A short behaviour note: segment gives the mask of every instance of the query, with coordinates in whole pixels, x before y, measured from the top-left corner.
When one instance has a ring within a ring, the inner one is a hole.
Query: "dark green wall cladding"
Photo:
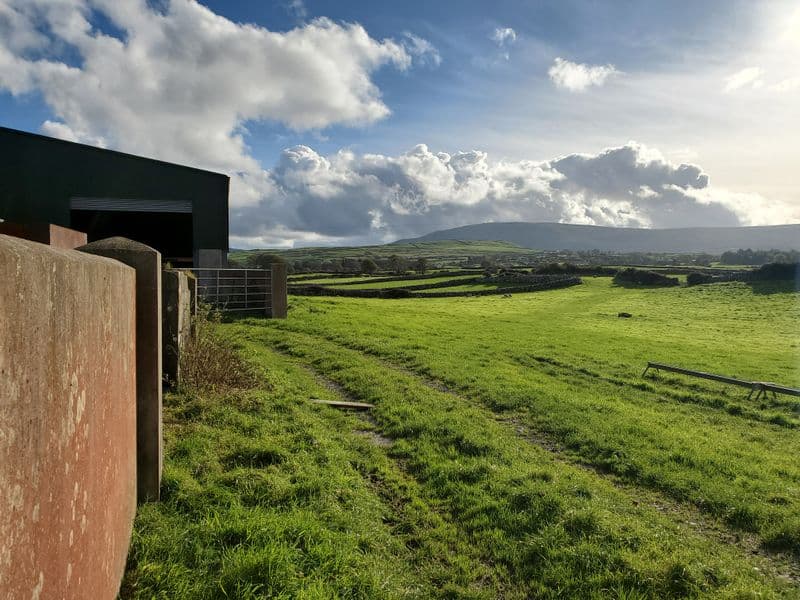
[[[45,222],[70,227],[70,198],[81,197],[158,200],[191,200],[193,208],[193,250],[201,248],[228,250],[228,203],[229,179],[226,175],[107,150],[0,127],[0,219],[16,222]]]

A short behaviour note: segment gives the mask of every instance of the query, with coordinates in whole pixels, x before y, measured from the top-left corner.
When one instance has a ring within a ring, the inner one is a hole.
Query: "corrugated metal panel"
[[[75,210],[137,212],[191,213],[192,213],[192,202],[179,200],[153,200],[131,199],[97,198],[79,198],[70,199],[70,209]]]

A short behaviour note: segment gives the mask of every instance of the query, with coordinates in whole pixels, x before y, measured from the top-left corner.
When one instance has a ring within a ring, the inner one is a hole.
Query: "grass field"
[[[259,389],[218,395],[187,393],[168,397],[165,503],[140,508],[126,588],[129,597],[210,598],[663,598],[696,597],[744,598],[799,597],[800,517],[800,403],[788,397],[749,402],[743,390],[679,376],[640,377],[647,359],[746,378],[800,386],[799,296],[788,284],[754,286],[737,283],[663,289],[632,289],[613,286],[609,278],[584,278],[584,285],[566,289],[501,297],[393,300],[293,297],[287,321],[245,319],[222,326],[261,373]],[[352,399],[376,404],[369,416],[347,415],[308,402],[309,398]]]

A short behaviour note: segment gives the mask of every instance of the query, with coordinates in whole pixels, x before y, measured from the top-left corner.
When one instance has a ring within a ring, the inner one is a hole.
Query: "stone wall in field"
[[[124,570],[136,504],[136,437],[135,270],[115,260],[0,235],[0,456],[0,598],[50,598],[114,599]]]

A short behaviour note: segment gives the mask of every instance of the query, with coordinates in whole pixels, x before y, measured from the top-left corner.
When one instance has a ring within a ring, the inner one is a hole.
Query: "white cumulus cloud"
[[[19,95],[38,91],[55,116],[41,126],[46,134],[227,172],[240,181],[234,182],[234,202],[246,201],[264,190],[246,188],[263,179],[261,167],[246,148],[244,127],[248,121],[275,121],[298,130],[323,128],[334,124],[359,125],[382,119],[390,113],[372,79],[373,73],[386,65],[405,71],[416,60],[439,60],[435,48],[419,36],[406,36],[402,41],[373,39],[361,25],[320,18],[285,32],[275,32],[259,26],[232,22],[193,0],[171,0],[154,5],[142,0],[0,0],[0,90]],[[100,13],[113,27],[100,30],[92,23]]]
[[[557,56],[547,73],[557,87],[574,92],[582,92],[593,86],[602,86],[610,77],[621,74],[612,64],[602,65],[590,65],[572,62]]]
[[[755,194],[738,194],[711,187],[708,175],[696,164],[673,164],[654,149],[633,142],[594,154],[573,154],[546,161],[492,161],[484,151],[434,152],[423,143],[400,155],[358,154],[346,149],[325,157],[305,145],[285,149],[278,165],[269,173],[270,191],[259,204],[233,213],[233,235],[239,245],[254,246],[296,242],[309,243],[332,242],[349,243],[379,242],[423,234],[429,231],[488,221],[547,221],[615,226],[666,227],[776,223],[800,216],[795,208],[776,205]]]

